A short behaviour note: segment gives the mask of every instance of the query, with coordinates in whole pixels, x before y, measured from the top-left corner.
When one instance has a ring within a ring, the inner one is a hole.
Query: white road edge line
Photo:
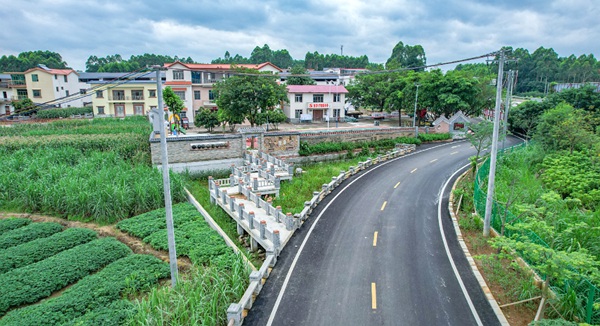
[[[414,152],[388,161],[374,167],[356,178],[347,185],[327,204],[316,218],[310,228],[296,254],[289,269],[287,274],[270,315],[266,326],[272,326],[276,314],[292,274],[305,245],[318,222],[331,204],[350,186],[355,182],[374,170],[397,160],[430,150],[436,148],[449,145],[453,143],[448,143],[435,146],[419,151]]]
[[[446,252],[448,258],[457,279],[474,318],[475,318],[478,326],[484,326],[478,314],[468,293],[451,255],[443,229],[442,222],[442,201],[443,194],[451,179],[453,178],[465,168],[471,165],[467,164],[460,168],[450,176],[442,187],[440,192],[438,196],[438,216],[439,228]]]

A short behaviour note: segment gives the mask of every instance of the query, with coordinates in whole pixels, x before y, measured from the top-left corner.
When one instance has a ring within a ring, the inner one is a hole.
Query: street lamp
[[[418,127],[416,124],[417,103],[418,101],[418,90],[420,85],[419,83],[415,83],[416,88],[415,101],[414,111],[413,120],[413,125],[415,128],[415,138],[418,137]]]

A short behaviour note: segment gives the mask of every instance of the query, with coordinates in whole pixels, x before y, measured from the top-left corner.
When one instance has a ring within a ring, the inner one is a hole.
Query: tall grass
[[[239,255],[229,253],[218,260],[214,260],[204,269],[193,268],[187,275],[180,277],[175,288],[166,287],[160,288],[155,288],[144,298],[135,302],[133,311],[127,324],[134,325],[222,325],[227,324],[226,310],[231,303],[239,301],[249,283],[249,272],[247,266]]]

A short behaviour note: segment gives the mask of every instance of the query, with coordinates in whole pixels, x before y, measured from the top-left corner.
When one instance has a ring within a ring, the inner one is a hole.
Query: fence
[[[600,304],[600,290],[585,277],[582,276],[575,280],[563,280],[564,285],[550,284],[555,293],[567,290],[574,290],[577,296],[577,302],[580,306],[576,308],[584,308],[585,312],[580,318],[590,324],[600,324],[600,309],[594,309],[594,304]],[[487,184],[487,180],[489,173],[489,159],[482,164],[477,173],[475,178],[474,193],[474,205],[477,212],[480,216],[484,216],[486,203]],[[502,226],[502,217],[505,216],[505,225],[518,223],[520,219],[509,211],[501,204],[494,200],[492,204],[491,226],[498,232]],[[538,235],[532,231],[522,232],[533,243],[549,248],[548,244]],[[516,146],[508,148],[504,151],[497,154],[500,156],[518,150],[522,149],[525,144],[521,144]],[[505,230],[505,236],[509,237],[517,231]],[[536,271],[544,280],[547,277]],[[525,259],[529,265],[533,263]]]

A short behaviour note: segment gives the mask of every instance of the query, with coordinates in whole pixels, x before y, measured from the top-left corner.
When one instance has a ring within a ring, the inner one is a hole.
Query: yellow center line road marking
[[[449,155],[453,155],[459,153],[458,151],[454,151],[456,152],[453,152]]]
[[[377,244],[378,231],[375,231],[374,234],[373,243],[374,248]]]
[[[417,172],[417,168],[414,169],[410,172],[411,174],[415,172],[416,170]]]
[[[376,290],[376,283],[372,282],[374,283],[371,283],[371,287],[372,301],[372,308],[373,310],[377,309]]]
[[[436,162],[438,159],[434,159],[429,162],[431,163]]]
[[[387,201],[384,201],[384,202],[381,207],[381,211],[383,211],[384,210],[387,203]]]
[[[399,182],[394,186],[394,190],[395,189],[399,186],[401,182]]]

